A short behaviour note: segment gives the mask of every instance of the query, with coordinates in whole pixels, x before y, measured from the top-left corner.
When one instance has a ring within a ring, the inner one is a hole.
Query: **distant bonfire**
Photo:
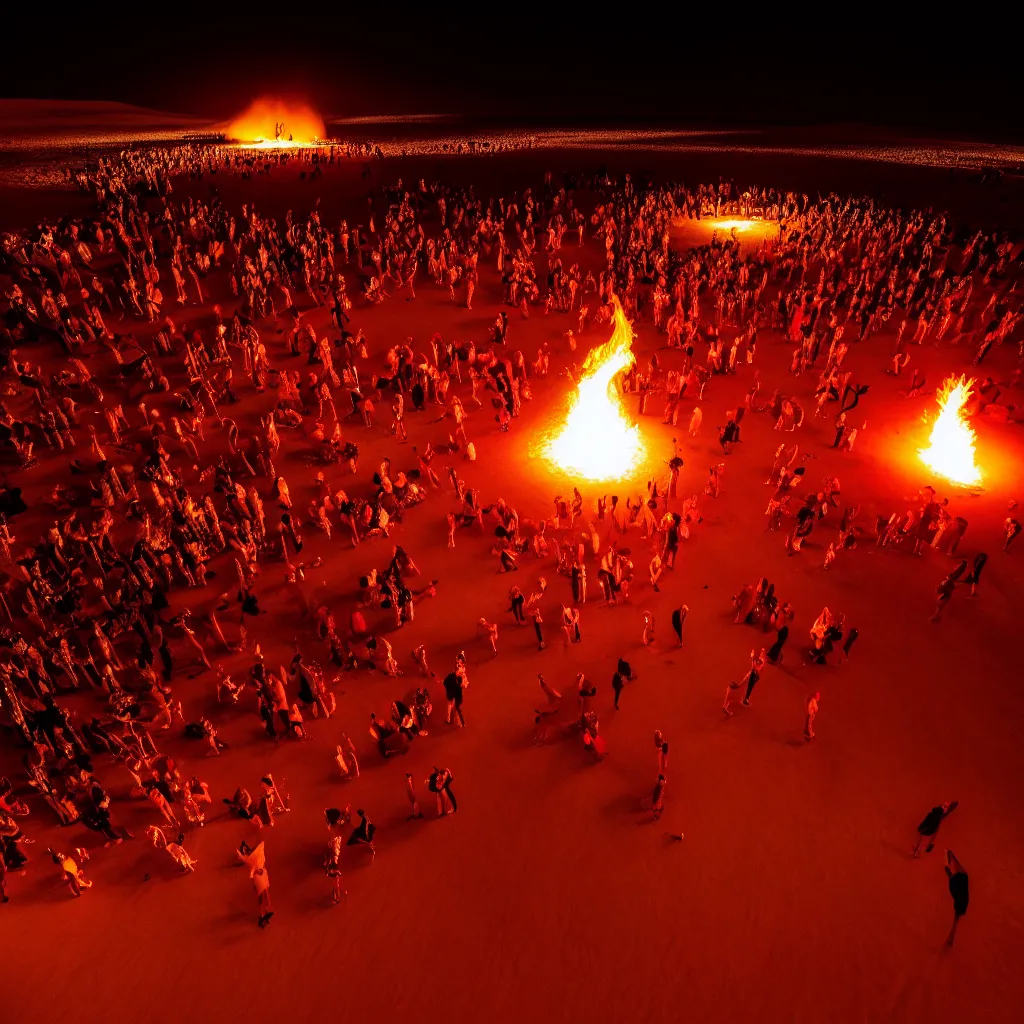
[[[323,118],[305,103],[272,98],[262,98],[257,100],[227,126],[226,136],[241,145],[265,148],[290,148],[311,145],[321,141],[326,133]]]

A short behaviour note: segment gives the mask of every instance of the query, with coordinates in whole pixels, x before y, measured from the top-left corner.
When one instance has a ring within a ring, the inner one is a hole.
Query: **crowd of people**
[[[329,223],[319,207],[274,218],[249,201],[230,209],[215,186],[223,177],[297,173],[326,181],[332,163],[376,154],[327,148],[267,153],[201,144],[107,155],[73,177],[95,200],[90,215],[61,217],[3,237],[0,425],[10,482],[0,494],[0,551],[7,568],[0,639],[0,736],[21,758],[23,775],[0,785],[0,886],[28,861],[35,817],[93,830],[110,846],[134,837],[118,818],[107,779],[130,780],[129,796],[154,804],[148,839],[185,873],[196,870],[188,836],[210,821],[211,787],[162,747],[175,724],[206,756],[232,756],[187,678],[211,671],[218,701],[258,715],[268,743],[316,740],[311,723],[335,715],[338,679],[375,670],[396,681],[388,714],[366,713],[375,756],[392,758],[440,728],[432,703],[444,694],[446,727],[463,728],[470,662],[482,650],[499,657],[502,620],[468,617],[466,648],[438,675],[424,646],[401,652],[399,632],[447,581],[427,580],[393,533],[433,491],[447,495],[446,538],[490,546],[492,571],[532,570],[536,583],[509,589],[509,624],[530,625],[540,651],[550,643],[546,622],[559,622],[567,650],[586,642],[588,597],[612,606],[641,603],[657,591],[726,484],[724,461],[711,466],[702,491],[673,450],[663,477],[596,490],[583,481],[548,514],[479,493],[458,475],[489,431],[510,431],[558,354],[545,344],[534,355],[515,348],[515,319],[554,313],[566,316],[570,383],[579,336],[610,323],[617,307],[661,333],[662,347],[621,379],[639,417],[657,406],[671,425],[692,402],[688,431],[696,437],[717,376],[748,374],[746,403],[726,411],[718,431],[724,458],[753,430],[783,434],[767,479],[767,528],[793,557],[806,558],[808,537],[823,534],[823,570],[869,546],[957,555],[969,523],[928,484],[915,507],[869,518],[832,475],[812,484],[798,438],[809,404],[835,424],[834,449],[852,451],[869,389],[846,363],[851,347],[898,323],[894,346],[882,357],[921,395],[924,377],[910,365],[920,344],[960,345],[978,365],[1020,334],[1019,262],[1007,237],[964,232],[940,214],[891,210],[869,199],[819,198],[723,182],[698,187],[547,173],[541,187],[486,201],[470,189],[401,180],[372,190],[362,219]],[[416,296],[417,276],[469,309],[483,274],[497,275],[501,300],[487,337],[461,342],[420,336],[375,353],[359,325],[361,308]],[[616,712],[635,671],[623,656],[610,674],[613,703],[581,672],[572,701],[540,677],[534,743],[572,736],[597,760],[609,755],[599,714]],[[727,685],[723,710],[750,706],[758,680],[781,660],[797,610],[764,577],[735,596],[735,624],[775,635],[770,647],[754,642],[745,674]],[[378,567],[357,579],[358,600],[342,609],[308,605],[302,531],[321,531],[336,547],[373,543]],[[292,588],[306,628],[287,667],[267,663],[256,628],[269,575]],[[324,868],[335,904],[343,899],[343,849],[351,844],[375,854],[376,829],[362,809],[327,808]],[[673,223],[726,216],[764,219],[779,229],[753,250],[725,231],[706,245],[679,252],[670,242]],[[812,626],[803,657],[818,666],[848,659],[859,631],[825,607]],[[254,797],[239,784],[226,813],[268,829],[292,801],[268,773]],[[767,394],[756,356],[764,331],[778,332],[792,348],[791,377]],[[265,842],[237,849],[253,880],[262,928],[273,917]],[[51,858],[74,896],[83,895],[87,854],[73,831]],[[987,554],[978,551],[939,583],[936,619],[961,584],[976,594]],[[360,472],[358,438],[386,430],[411,447]],[[668,742],[657,732],[653,788],[643,807],[660,820],[668,791]],[[425,781],[441,817],[458,811],[451,769],[436,766]],[[18,484],[59,464],[45,508],[29,510]],[[1020,385],[1020,370],[1008,381],[983,380],[974,408],[1014,409],[1000,399]],[[357,780],[363,751],[345,735],[333,754],[342,779]],[[958,919],[967,909],[967,875],[951,853],[946,860]],[[432,410],[447,438],[417,436],[405,414]],[[813,741],[821,691],[807,694],[802,735]],[[423,818],[412,773],[405,775],[411,819]],[[655,644],[655,615],[642,609],[642,645]],[[670,616],[677,647],[684,645],[685,604]],[[205,595],[226,565],[233,581],[213,600]],[[234,679],[221,662],[242,654],[249,668]],[[1005,523],[1006,551],[1022,528],[1011,515]],[[224,436],[228,453],[214,457],[208,438]],[[591,267],[582,254],[596,242],[604,257]],[[288,460],[298,442],[313,456]]]

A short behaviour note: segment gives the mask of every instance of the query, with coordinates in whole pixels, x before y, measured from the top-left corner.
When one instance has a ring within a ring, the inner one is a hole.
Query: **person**
[[[250,875],[258,901],[259,913],[257,921],[259,927],[264,929],[274,915],[271,899],[269,874],[266,868],[264,843],[260,842],[256,848],[250,849],[246,843],[239,850],[239,854],[242,860],[250,870]]]
[[[722,707],[725,713],[730,716],[734,716],[735,714],[730,705],[736,690],[737,692],[743,684],[741,682],[731,681],[727,685],[724,700]]]
[[[766,652],[763,648],[759,653],[754,650],[751,651],[751,667],[743,680],[746,684],[746,692],[744,697],[741,702],[745,706],[749,706],[752,693],[760,678],[760,672],[764,668],[766,657]]]
[[[1008,553],[1012,544],[1016,538],[1024,528],[1020,522],[1014,518],[1008,517],[1004,523],[1004,542],[1002,548],[1003,551]]]
[[[50,849],[48,851],[54,864],[60,868],[64,878],[73,896],[80,897],[84,889],[92,887],[93,883],[85,878],[79,863],[89,858],[87,852],[81,848],[75,848],[73,856]]]
[[[336,906],[343,897],[347,897],[347,891],[342,888],[341,854],[343,846],[341,836],[335,835],[329,838],[324,860],[325,872],[332,882],[332,901]]]
[[[806,703],[805,728],[804,731],[805,740],[809,742],[815,738],[815,734],[813,728],[813,724],[819,709],[820,692],[816,692],[814,695],[809,697]]]
[[[538,715],[545,715],[557,713],[561,707],[561,693],[552,687],[546,682],[541,674],[538,674],[539,685],[547,700],[547,705],[544,709],[538,708],[535,710]]]
[[[659,774],[664,774],[667,770],[668,765],[669,745],[660,730],[656,730],[654,734],[654,744],[657,752],[658,762],[658,770]]]
[[[789,632],[789,625],[783,624],[777,631],[776,640],[766,652],[767,659],[773,664],[780,664],[783,658],[783,649],[788,638]]]
[[[690,436],[696,438],[700,432],[703,416],[701,408],[698,405],[693,411],[688,429]]]
[[[539,606],[534,605],[531,611],[535,633],[538,643],[538,650],[544,650],[546,647],[543,631],[543,618]]]
[[[642,641],[645,646],[651,645],[654,641],[654,618],[652,612],[644,610],[643,614],[644,622],[642,633]]]
[[[849,660],[851,650],[859,635],[859,630],[856,628],[851,628],[847,633],[841,649],[841,654],[839,660],[841,662]]]
[[[428,789],[435,794],[438,817],[445,816],[452,812],[448,791],[445,786],[444,772],[435,766],[427,781]]]
[[[654,787],[652,793],[652,813],[654,821],[658,821],[662,814],[663,810],[665,789],[667,784],[665,774],[659,773]]]
[[[977,592],[977,587],[988,558],[987,554],[982,552],[976,555],[974,561],[972,570],[965,578],[964,582],[971,585],[970,596],[976,596]]]
[[[957,807],[958,801],[945,801],[940,805],[934,806],[927,814],[918,827],[918,837],[911,854],[915,859],[919,857],[921,845],[927,840],[926,853],[930,853],[934,847],[936,838],[942,823]]]
[[[406,783],[407,798],[410,804],[411,812],[407,820],[419,819],[423,817],[422,813],[419,806],[415,790],[412,773],[405,773]]]
[[[453,776],[450,770],[446,768],[442,770],[442,788],[445,795],[451,808],[452,813],[456,812],[458,808],[457,801],[451,789],[451,785],[453,780]]]
[[[954,913],[954,920],[946,944],[949,948],[953,946],[959,921],[967,912],[969,901],[969,877],[966,871],[951,850],[946,849],[945,854],[945,869],[948,879],[948,888],[953,901]]]
[[[961,560],[957,567],[940,582],[936,589],[937,597],[937,603],[930,621],[934,623],[939,621],[942,611],[949,602],[953,594],[956,584],[966,571],[967,567],[967,560]]]
[[[455,672],[451,672],[446,675],[443,681],[447,702],[447,714],[446,723],[451,724],[454,713],[457,727],[461,728],[465,726],[465,719],[462,711],[463,695],[464,688],[469,685],[462,676]]]
[[[683,640],[682,639],[683,628],[689,608],[684,604],[672,611],[671,620],[672,627],[677,637],[679,647],[682,647]]]
[[[481,617],[478,622],[478,633],[486,636],[492,650],[493,656],[497,656],[498,652],[497,642],[498,636],[498,627],[496,623],[489,623],[485,617]]]
[[[619,711],[619,704],[621,693],[624,687],[624,682],[623,677],[620,672],[616,671],[613,675],[611,684],[614,694],[614,709]]]
[[[162,829],[151,825],[147,831],[155,848],[165,850],[185,874],[194,872],[195,859],[184,849],[184,834],[180,832],[174,840],[168,841],[166,835]]]
[[[370,848],[372,858],[375,858],[375,851],[374,839],[376,828],[369,820],[362,809],[358,809],[357,814],[360,820],[350,835],[346,845],[353,846],[361,845]]]
[[[659,589],[658,583],[664,571],[664,567],[662,559],[660,555],[655,553],[649,565],[649,573],[653,590],[658,593]]]

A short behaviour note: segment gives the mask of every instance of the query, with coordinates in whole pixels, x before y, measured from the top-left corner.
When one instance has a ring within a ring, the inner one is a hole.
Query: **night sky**
[[[1024,141],[1020,111],[1024,90],[1007,63],[988,58],[972,63],[941,61],[926,47],[893,45],[886,53],[931,59],[886,59],[870,64],[820,59],[832,52],[829,38],[793,39],[784,23],[761,25],[742,34],[758,45],[737,45],[732,30],[697,27],[688,15],[653,20],[648,8],[639,14],[635,30],[554,21],[549,11],[529,8],[529,21],[516,8],[492,8],[505,14],[492,20],[418,13],[333,9],[332,15],[288,14],[262,20],[254,6],[217,25],[185,4],[175,4],[155,24],[142,6],[121,17],[61,15],[62,32],[10,38],[0,69],[0,96],[11,98],[102,99],[220,118],[230,116],[260,94],[295,94],[336,116],[376,113],[443,113],[535,122],[674,123],[749,125],[853,122],[1006,141]]]

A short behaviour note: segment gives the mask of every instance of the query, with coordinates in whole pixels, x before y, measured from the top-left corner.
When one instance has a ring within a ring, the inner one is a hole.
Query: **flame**
[[[270,97],[265,97],[256,100],[240,115],[228,125],[226,133],[242,145],[263,148],[293,148],[313,144],[325,135],[324,121],[313,109],[303,102],[288,101]]]
[[[588,479],[597,481],[623,477],[635,467],[645,452],[638,426],[627,419],[618,376],[633,364],[632,346],[633,332],[617,298],[614,301],[613,334],[608,342],[592,350],[585,361],[581,378],[574,393],[570,397],[568,410],[563,427],[543,448],[544,456],[563,469]]]
[[[940,409],[939,415],[933,424],[928,448],[918,450],[922,461],[933,470],[955,483],[967,485],[980,482],[982,475],[975,461],[975,448],[976,434],[962,412],[971,395],[975,381],[962,376],[958,379],[951,376],[944,382],[937,397]]]
[[[717,220],[712,222],[714,227],[728,232],[735,230],[739,232],[749,231],[755,222],[748,219],[727,219],[725,220]]]

